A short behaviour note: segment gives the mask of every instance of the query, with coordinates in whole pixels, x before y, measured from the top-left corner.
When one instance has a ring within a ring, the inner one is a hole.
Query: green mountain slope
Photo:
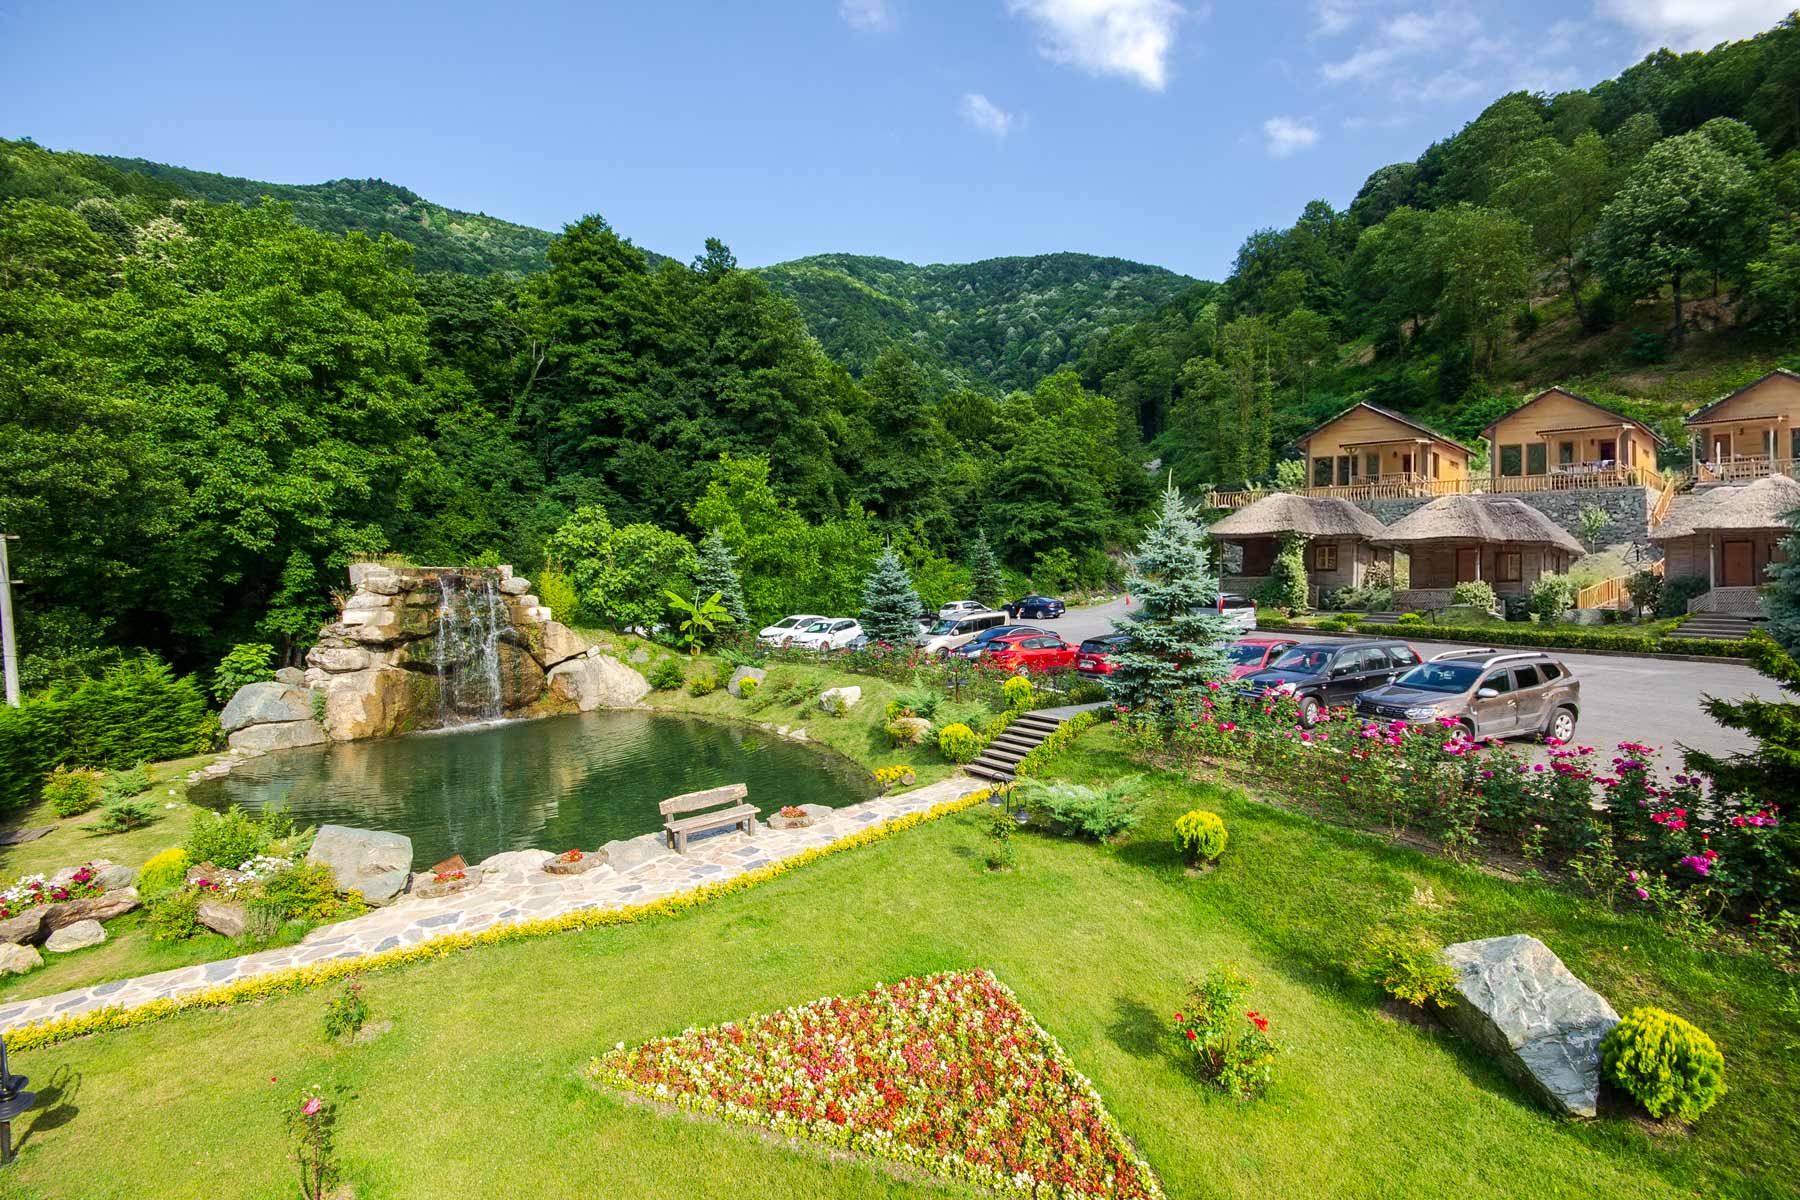
[[[1175,272],[1125,260],[1074,253],[999,258],[966,264],[916,265],[886,258],[841,254],[811,256],[762,269],[763,276],[798,305],[810,329],[831,356],[857,373],[867,369],[884,346],[900,340],[917,358],[967,382],[1008,389],[1024,387],[1074,361],[1087,345],[1110,329],[1143,319],[1196,282]]]

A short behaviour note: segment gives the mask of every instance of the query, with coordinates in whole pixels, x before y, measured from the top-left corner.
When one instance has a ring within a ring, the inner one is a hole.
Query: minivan
[[[943,655],[973,639],[978,633],[1009,623],[1009,619],[1004,612],[991,610],[940,619],[919,635],[919,644],[927,653]]]

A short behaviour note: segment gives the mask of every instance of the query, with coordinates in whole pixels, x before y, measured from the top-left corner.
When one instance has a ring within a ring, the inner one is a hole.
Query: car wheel
[[[1317,723],[1320,712],[1320,704],[1316,697],[1306,696],[1300,700],[1298,714],[1300,722],[1305,728],[1311,728]]]
[[[1553,714],[1543,733],[1546,740],[1553,740],[1564,743],[1573,741],[1576,725],[1576,717],[1574,712],[1566,707],[1559,707]]]
[[[1471,741],[1477,740],[1478,736],[1475,724],[1472,720],[1465,719],[1458,722],[1458,727],[1467,739]]]
[[[793,639],[791,636],[784,638],[781,642],[781,648],[784,650],[791,649],[793,644]]]

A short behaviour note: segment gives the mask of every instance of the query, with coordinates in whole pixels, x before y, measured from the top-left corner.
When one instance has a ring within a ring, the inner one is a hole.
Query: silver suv
[[[1416,666],[1390,683],[1358,694],[1355,708],[1360,716],[1425,723],[1447,718],[1456,720],[1474,737],[1510,737],[1533,736],[1565,742],[1572,741],[1579,715],[1579,682],[1562,662],[1541,651],[1505,651],[1489,648],[1444,653]]]

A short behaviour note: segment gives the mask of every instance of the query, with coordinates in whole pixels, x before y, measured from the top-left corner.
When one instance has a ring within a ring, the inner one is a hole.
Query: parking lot
[[[1669,660],[1549,651],[1568,666],[1581,683],[1581,718],[1576,741],[1608,750],[1628,739],[1673,750],[1678,744],[1714,753],[1750,749],[1750,741],[1717,725],[1700,709],[1700,696],[1779,698],[1779,688],[1751,668],[1729,663]],[[1128,612],[1122,600],[1071,610],[1062,619],[1028,622],[1055,632],[1071,642],[1113,631],[1113,619]],[[1426,642],[1396,631],[1396,636],[1414,643],[1425,658],[1449,649],[1468,648],[1468,644]],[[1298,638],[1319,642],[1350,640],[1341,635],[1293,634]]]

